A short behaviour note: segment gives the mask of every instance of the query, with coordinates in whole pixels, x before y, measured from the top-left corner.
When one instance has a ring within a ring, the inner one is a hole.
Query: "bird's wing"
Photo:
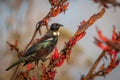
[[[49,30],[48,30],[44,36],[40,38],[41,39],[37,42],[40,43],[38,42],[43,42],[43,41],[48,39],[54,36],[52,36],[53,34],[53,32]]]
[[[29,48],[26,52],[24,56],[26,56],[30,55],[35,52],[41,49],[47,48],[46,47],[51,45],[51,41],[50,38],[37,44],[35,44]]]
[[[35,48],[39,48],[43,46],[44,44],[43,45],[44,42],[52,37],[52,31],[48,30],[44,36],[40,38],[40,39],[37,44],[32,45],[26,52],[24,55],[25,56],[29,55],[38,49]],[[42,43],[42,44],[41,45],[41,43]]]

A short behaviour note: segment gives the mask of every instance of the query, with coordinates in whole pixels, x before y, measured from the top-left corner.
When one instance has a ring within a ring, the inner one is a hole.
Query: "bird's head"
[[[59,30],[59,28],[63,26],[62,24],[57,23],[53,23],[50,27],[51,32],[52,31],[56,31],[55,32]]]
[[[59,35],[59,32],[58,31],[60,27],[63,27],[63,25],[58,23],[54,23],[50,26],[50,30],[53,31],[53,35],[56,35],[54,36]]]

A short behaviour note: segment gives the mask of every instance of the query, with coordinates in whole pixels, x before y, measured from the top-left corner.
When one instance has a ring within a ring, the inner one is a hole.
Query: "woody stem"
[[[89,80],[94,71],[101,60],[105,55],[106,51],[104,50],[103,50],[99,57],[97,59],[88,73],[84,79],[85,80]]]

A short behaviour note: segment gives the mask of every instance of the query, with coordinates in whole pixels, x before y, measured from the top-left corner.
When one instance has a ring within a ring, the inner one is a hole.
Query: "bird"
[[[14,63],[7,67],[9,68],[6,68],[6,71],[10,70],[12,68],[17,65],[21,63],[24,63],[24,66],[29,63],[33,62],[34,60],[37,64],[39,60],[44,61],[45,61],[47,56],[53,51],[58,41],[58,36],[60,35],[59,31],[58,31],[60,27],[63,27],[63,25],[58,23],[53,23],[53,25],[52,23],[50,27],[43,37],[41,37],[39,41],[35,44],[31,45],[25,52],[25,54]]]

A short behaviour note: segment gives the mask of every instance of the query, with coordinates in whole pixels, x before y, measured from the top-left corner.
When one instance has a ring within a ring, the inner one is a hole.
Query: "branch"
[[[84,79],[84,80],[88,80],[91,79],[91,76],[95,70],[101,60],[105,55],[106,51],[104,49],[101,54],[97,59],[90,70],[87,75]]]
[[[69,62],[71,51],[74,46],[75,46],[76,42],[80,40],[80,39],[84,37],[86,32],[85,32],[88,28],[89,27],[94,23],[100,18],[102,17],[105,12],[105,11],[104,7],[99,13],[95,14],[88,19],[89,20],[85,22],[80,25],[78,29],[70,40],[66,43],[65,42],[65,47],[58,53],[57,49],[55,49],[55,51],[51,58],[49,63],[47,67],[46,68],[42,63],[42,67],[44,67],[43,69],[42,78],[41,80],[54,79],[55,73],[56,71],[53,69],[60,66],[64,63],[65,58],[68,62]],[[50,74],[54,75],[54,76],[51,77]]]
[[[110,4],[114,7],[118,6],[119,7],[120,7],[120,3],[116,0],[92,0],[96,3],[99,3],[101,7],[102,6],[106,8],[109,8],[109,4]]]
[[[113,28],[113,32],[111,40],[105,37],[99,29],[97,28],[98,35],[101,40],[100,40],[96,38],[95,37],[95,42],[98,46],[99,47],[103,49],[103,51],[99,57],[97,59],[90,70],[86,76],[86,77],[81,78],[81,80],[92,80],[90,79],[94,80],[95,77],[102,76],[106,76],[108,74],[119,65],[120,59],[118,55],[118,54],[120,50],[119,48],[120,44],[119,45],[120,41],[120,34],[117,33],[115,27]],[[102,64],[99,69],[95,72],[95,70],[97,66],[104,56],[105,57],[107,58],[107,55],[108,55],[108,56],[110,60],[109,65],[108,63],[107,67],[104,66],[106,65],[104,62],[103,66]],[[107,53],[109,54],[105,54]]]

